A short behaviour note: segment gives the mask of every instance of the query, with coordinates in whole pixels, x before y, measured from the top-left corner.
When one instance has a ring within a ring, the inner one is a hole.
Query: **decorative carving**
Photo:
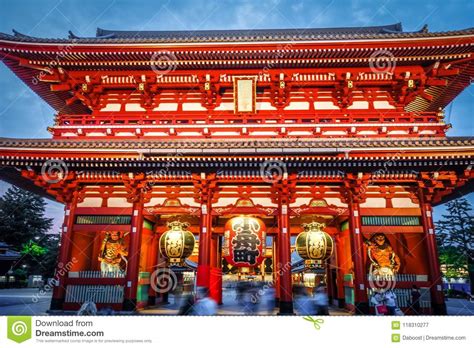
[[[141,173],[136,174],[131,173],[127,174],[122,174],[122,178],[127,194],[126,200],[130,203],[136,203],[143,199],[142,203],[146,203],[151,200],[152,186],[146,178],[145,174]]]
[[[285,78],[284,74],[280,74],[280,76],[274,76],[270,89],[271,97],[270,101],[272,105],[278,109],[283,109],[289,104],[290,100],[290,89],[289,80]]]
[[[42,188],[50,195],[54,197],[58,201],[64,203],[71,203],[75,197],[78,204],[83,201],[86,193],[76,179],[76,172],[72,171],[67,171],[64,177],[52,180],[49,174],[38,173],[33,170],[22,170],[21,175],[26,178],[33,181],[35,185]]]
[[[367,173],[357,173],[359,174],[348,173],[345,180],[343,182],[343,186],[341,189],[341,200],[345,203],[364,203],[366,199],[366,195],[368,186],[370,182],[371,175]]]
[[[217,200],[217,196],[216,194],[218,190],[216,177],[216,173],[208,174],[203,173],[199,174],[193,174],[193,183],[195,188],[195,192],[194,197],[195,201],[200,204],[207,204],[208,202],[215,203]]]

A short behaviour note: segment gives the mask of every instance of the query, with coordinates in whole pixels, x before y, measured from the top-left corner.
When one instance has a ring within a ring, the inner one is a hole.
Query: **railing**
[[[400,288],[396,288],[392,290],[396,296],[396,302],[397,306],[402,308],[406,308],[411,306],[411,289]],[[430,293],[429,288],[420,288],[421,296],[419,302],[421,308],[431,308],[431,297]],[[374,294],[373,290],[369,289],[368,292],[369,298]],[[372,307],[375,305],[369,301],[370,306]]]
[[[92,115],[56,115],[56,126],[111,126],[170,125],[215,125],[230,124],[243,125],[266,124],[308,124],[315,125],[319,124],[360,123],[437,123],[442,122],[442,117],[436,112],[418,112],[384,111],[370,111],[352,110],[347,112],[335,111],[293,111],[260,111],[254,115],[237,115],[232,112],[195,112],[191,113],[177,112],[159,112],[147,114],[140,112],[131,112],[113,113],[105,112]]]
[[[252,116],[236,115],[232,113],[214,113],[208,114],[198,113],[158,114],[146,115],[142,113],[135,113],[84,115],[64,115],[58,116],[54,127],[49,128],[55,138],[74,137],[102,138],[106,137],[129,138],[151,137],[164,139],[177,138],[251,138],[328,137],[332,138],[351,137],[434,137],[444,137],[448,127],[436,113],[383,112],[379,111],[355,112],[344,114],[340,112],[285,112],[281,114],[265,111]]]
[[[368,274],[367,276],[367,280],[372,281],[384,281],[391,282],[389,281],[400,282],[424,282],[428,281],[428,275],[418,274],[408,274],[386,275],[374,275]]]
[[[67,285],[66,290],[65,302],[70,303],[83,303],[87,301],[91,301],[95,303],[122,303],[124,295],[124,286],[112,285]]]
[[[126,273],[122,272],[105,272],[93,270],[87,270],[85,271],[69,272],[68,275],[69,278],[124,278]]]

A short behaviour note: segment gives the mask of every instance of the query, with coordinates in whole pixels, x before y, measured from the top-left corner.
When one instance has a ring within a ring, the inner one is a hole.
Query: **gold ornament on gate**
[[[193,234],[187,230],[190,223],[178,221],[172,221],[167,223],[169,230],[164,233],[160,238],[159,244],[160,246],[160,253],[168,259],[171,264],[179,264],[183,263],[185,258],[189,257],[193,251],[195,243],[195,239]]]
[[[302,225],[305,231],[298,235],[295,242],[296,250],[301,257],[306,260],[318,260],[323,261],[328,259],[332,254],[334,247],[333,241],[330,235],[323,231],[325,223],[312,222]]]

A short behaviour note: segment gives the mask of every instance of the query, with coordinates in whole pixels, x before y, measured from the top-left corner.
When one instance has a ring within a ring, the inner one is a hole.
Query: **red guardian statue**
[[[372,276],[381,277],[392,277],[396,275],[400,268],[400,260],[394,251],[385,235],[381,233],[377,233],[365,242],[368,246],[368,256],[371,262],[369,271]]]
[[[124,245],[124,239],[125,235],[118,231],[106,232],[105,238],[102,243],[100,253],[98,259],[100,262],[100,266],[102,274],[111,274],[117,276],[122,275],[125,271],[121,266],[122,260],[126,266],[127,262],[126,256],[128,256],[128,252]]]

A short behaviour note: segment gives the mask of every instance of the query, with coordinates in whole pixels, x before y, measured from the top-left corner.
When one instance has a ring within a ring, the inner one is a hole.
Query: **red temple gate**
[[[210,288],[211,296],[222,303],[222,275],[232,269],[222,263],[222,247],[226,221],[239,216],[253,216],[264,222],[269,242],[262,250],[266,259],[250,273],[272,276],[281,313],[294,313],[292,283],[303,280],[306,267],[292,257],[294,239],[302,230],[302,224],[318,221],[335,242],[335,251],[324,267],[329,296],[358,314],[368,314],[370,293],[379,286],[380,274],[388,275],[390,286],[404,296],[413,283],[424,289],[426,311],[440,314],[445,312],[431,207],[453,198],[459,188],[472,192],[474,140],[448,137],[442,109],[468,85],[473,76],[473,29],[438,33],[404,32],[399,24],[390,26],[338,29],[226,31],[194,32],[135,32],[98,30],[96,38],[41,39],[19,34],[0,34],[0,48],[5,64],[59,113],[50,129],[53,139],[0,139],[1,178],[65,204],[65,218],[61,233],[61,248],[51,310],[77,309],[83,301],[92,300],[100,306],[129,311],[153,305],[158,297],[165,301],[169,288],[162,292],[153,288],[154,272],[168,268],[168,260],[159,253],[159,239],[170,221],[186,221],[197,240],[194,254],[181,266],[178,283],[196,270],[196,285]],[[381,250],[387,247],[401,262],[387,261]]]

